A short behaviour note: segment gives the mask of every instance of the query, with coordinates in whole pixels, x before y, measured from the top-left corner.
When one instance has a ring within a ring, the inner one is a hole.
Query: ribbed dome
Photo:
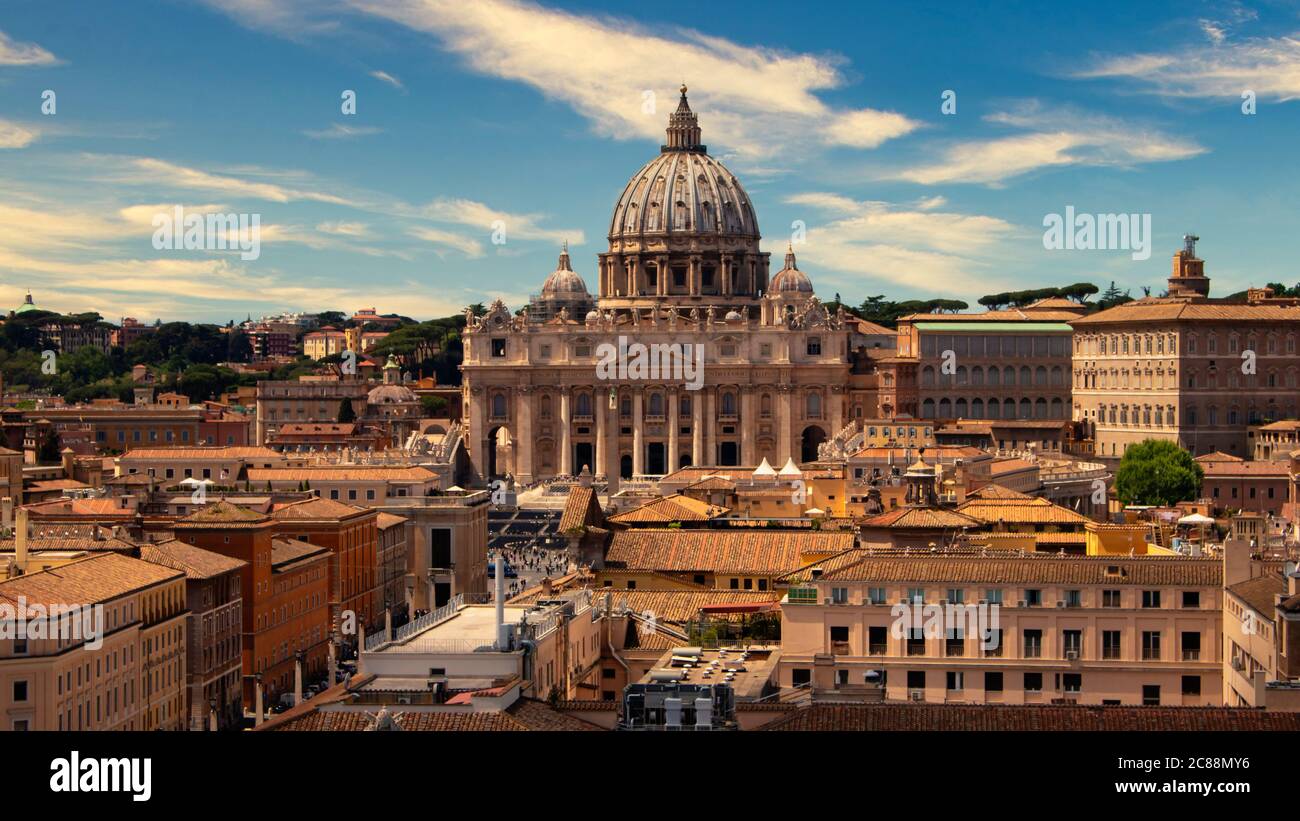
[[[410,389],[402,385],[392,384],[382,384],[368,391],[367,400],[368,405],[401,404],[418,402],[418,398]]]
[[[734,175],[720,162],[707,154],[707,148],[700,143],[700,131],[695,114],[688,107],[684,85],[678,107],[671,116],[667,131],[668,141],[661,151],[632,177],[620,196],[614,210],[609,235],[611,240],[648,234],[675,236],[709,235],[759,238],[759,228],[749,197]]]
[[[788,247],[784,268],[773,277],[769,291],[775,293],[787,293],[792,292],[813,293],[813,288],[810,278],[797,268],[795,257],[792,247]]]
[[[587,296],[588,292],[582,277],[572,270],[566,242],[560,255],[557,269],[547,277],[542,287],[542,297],[554,297]]]

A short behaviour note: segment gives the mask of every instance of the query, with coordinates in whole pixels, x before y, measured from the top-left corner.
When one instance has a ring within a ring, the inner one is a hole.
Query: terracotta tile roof
[[[1229,477],[1251,477],[1285,479],[1289,478],[1289,471],[1287,463],[1270,461],[1240,461],[1234,462],[1226,461],[1224,462],[1202,462],[1201,464],[1206,478]]]
[[[64,551],[71,550],[93,552],[116,552],[133,554],[138,546],[134,542],[105,534],[104,538],[97,539],[89,532],[58,535],[64,528],[58,527],[42,527],[36,526],[32,529],[38,532],[28,540],[28,548],[30,552],[45,551]],[[12,553],[15,549],[15,540],[11,538],[0,540],[0,552]]]
[[[182,572],[116,553],[109,552],[94,555],[48,570],[39,571],[0,582],[0,600],[16,605],[18,596],[23,596],[29,605],[40,604],[86,605],[107,602],[138,590],[183,577]]]
[[[801,557],[808,553],[834,553],[852,547],[855,536],[851,533],[828,533],[797,531],[759,530],[732,531],[726,530],[686,530],[640,528],[614,533],[606,558],[606,564],[633,570],[656,570],[670,572],[702,572],[744,574],[780,574],[802,565]]]
[[[996,483],[991,483],[967,494],[968,499],[972,498],[985,500],[998,499],[1011,499],[1026,500],[1034,497]]]
[[[1124,304],[1070,321],[1072,325],[1085,327],[1103,324],[1132,322],[1217,320],[1257,322],[1300,322],[1300,306],[1234,303],[1215,301],[1201,301],[1195,302],[1177,298],[1146,298]]]
[[[964,514],[942,508],[932,508],[905,506],[861,520],[859,524],[863,529],[876,528],[903,529],[933,529],[972,528],[981,526],[982,522]]]
[[[1224,707],[1143,707],[1072,705],[979,705],[883,703],[859,705],[813,705],[788,714],[764,726],[762,730],[813,731],[1125,731],[1131,732],[1261,730],[1300,731],[1300,713]]]
[[[1225,461],[1236,462],[1245,461],[1240,457],[1236,456],[1219,451],[1216,451],[1195,457],[1195,461],[1200,463]]]
[[[403,712],[400,705],[388,708],[403,731],[434,732],[476,731],[480,732],[521,731],[594,731],[604,729],[597,725],[557,711],[544,702],[522,698],[503,711],[459,711]],[[366,731],[373,725],[373,718],[365,712],[324,710],[318,708],[308,710],[283,722],[265,725],[262,729],[270,731]],[[368,712],[378,712],[377,707]]]
[[[576,485],[570,487],[558,528],[560,534],[579,528],[599,527],[605,525],[605,518],[595,490],[591,486]]]
[[[317,497],[312,499],[308,499],[274,505],[271,515],[273,519],[284,521],[321,520],[338,521],[346,519],[363,517],[375,513],[372,509],[351,505],[334,500]]]
[[[812,568],[822,568],[822,580],[864,581],[885,583],[934,582],[1005,584],[1082,584],[1219,587],[1222,583],[1222,562],[1216,559],[1169,556],[1102,557],[1059,555],[1055,553],[1026,553],[1008,556],[1004,553],[986,556],[963,552],[929,553],[917,550],[908,555],[881,555],[869,548],[855,548],[811,565],[787,576],[793,581],[810,577]],[[1112,568],[1120,570],[1115,574],[1108,572]]]
[[[723,516],[728,512],[728,508],[714,505],[689,497],[677,494],[655,500],[647,504],[610,517],[609,522],[622,524],[639,523],[664,523],[676,521],[705,521]]]
[[[301,482],[326,481],[364,481],[425,482],[435,479],[437,475],[422,467],[405,467],[366,465],[351,465],[344,467],[262,468],[249,468],[248,477],[249,482],[283,481]]]
[[[1269,621],[1274,620],[1275,596],[1279,594],[1285,594],[1287,590],[1286,580],[1278,573],[1269,574],[1232,585],[1226,589]]]
[[[1028,499],[1000,498],[981,498],[970,500],[957,507],[958,511],[968,516],[990,523],[1003,522],[1013,524],[1075,524],[1081,526],[1091,521],[1088,517],[1040,497]]]
[[[892,457],[896,463],[904,466],[919,458],[931,464],[938,461],[988,456],[984,451],[970,446],[940,445],[931,447],[915,448],[876,446],[865,447],[850,457],[856,459],[866,459],[870,458],[885,459]]]
[[[683,491],[689,490],[700,491],[730,491],[736,489],[736,482],[730,479],[722,477],[715,476],[707,478],[686,486]]]
[[[238,570],[246,565],[246,562],[187,544],[175,539],[166,542],[142,545],[140,549],[140,559],[185,572],[187,577],[193,579],[204,579]]]
[[[25,505],[24,506],[33,517],[64,516],[133,518],[136,511],[121,508],[118,500],[113,498],[91,498],[89,499],[57,499]]]
[[[310,559],[318,555],[331,552],[328,547],[320,546],[296,539],[286,538],[277,538],[272,540],[272,564],[275,571],[281,572],[287,569],[299,561]]]
[[[1261,426],[1258,430],[1271,431],[1295,431],[1300,430],[1300,420],[1282,420]]]
[[[27,486],[27,490],[40,492],[46,491],[73,489],[85,489],[91,486],[79,481],[70,479],[54,479],[52,480],[40,480],[31,482]]]
[[[264,526],[272,522],[271,518],[242,506],[234,504],[224,499],[220,499],[204,506],[174,523],[174,527],[182,529],[191,527],[200,528],[216,526],[235,528],[254,528]]]
[[[896,335],[897,331],[864,319],[857,319],[854,324],[857,333],[865,335]]]
[[[258,446],[235,446],[189,447],[177,447],[147,448],[131,449],[118,458],[124,462],[141,461],[186,460],[265,459],[279,460],[283,458],[281,454],[269,448]]]
[[[653,612],[657,621],[673,624],[681,624],[696,618],[702,607],[713,605],[744,605],[773,603],[779,601],[781,595],[775,591],[754,591],[722,589],[674,590],[658,590],[597,588],[593,591],[598,599],[607,594],[611,595],[611,604],[617,609],[623,604],[633,611],[640,613]]]
[[[386,530],[392,527],[401,525],[409,521],[407,518],[400,516],[380,511],[377,520],[377,526],[379,530]]]

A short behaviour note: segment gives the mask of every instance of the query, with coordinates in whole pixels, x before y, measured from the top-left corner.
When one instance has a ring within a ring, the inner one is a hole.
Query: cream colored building
[[[0,582],[0,604],[10,608],[60,605],[102,609],[102,643],[97,647],[81,633],[49,638],[0,638],[0,729],[62,731],[89,730],[181,730],[187,725],[186,673],[187,619],[185,573],[115,553],[101,553]],[[24,563],[25,549],[18,550],[18,562]]]
[[[1174,255],[1168,297],[1140,299],[1070,321],[1073,328],[1073,419],[1084,423],[1098,457],[1120,458],[1128,446],[1149,438],[1170,440],[1196,455],[1217,451],[1248,457],[1247,426],[1297,417],[1300,373],[1300,299],[1274,297],[1268,288],[1251,289],[1244,303],[1209,299],[1209,279],[1204,273],[1204,261],[1195,256],[1195,237],[1187,237],[1184,249]]]
[[[685,465],[738,466],[816,460],[819,446],[846,427],[851,331],[845,315],[826,310],[790,251],[781,270],[771,275],[752,203],[735,176],[708,152],[683,89],[660,153],[633,175],[616,202],[608,233],[608,250],[598,256],[598,299],[593,300],[566,252],[528,308],[518,316],[497,300],[483,317],[468,316],[463,366],[467,447],[480,478],[512,473],[519,482],[580,473],[584,467],[613,487],[622,479],[665,475]],[[607,380],[596,365],[604,350],[618,350],[621,345],[674,345],[694,363],[695,346],[703,346],[703,380],[692,386],[690,374],[678,372],[642,378],[632,369]]]
[[[1054,703],[1203,706],[1221,704],[1221,640],[1222,565],[1218,560],[1175,557],[1075,557],[1039,554],[1007,555],[962,553],[922,555],[857,548],[787,576],[790,587],[782,604],[782,653],[779,676],[782,688],[810,687],[815,695],[868,690],[869,671],[883,677],[885,699],[942,703]],[[917,598],[945,613],[950,606],[985,608],[987,626],[1002,631],[991,649],[966,621],[960,630],[911,634],[909,624],[896,634],[897,605]]]

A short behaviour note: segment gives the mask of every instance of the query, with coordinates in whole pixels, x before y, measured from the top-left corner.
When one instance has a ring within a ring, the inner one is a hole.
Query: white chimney
[[[0,500],[0,526],[7,530],[12,530],[14,522],[14,501],[12,497],[7,496]]]
[[[505,559],[503,555],[499,554],[494,559],[494,594],[495,618],[497,633],[495,648],[500,651],[508,651],[510,643],[509,636],[509,628],[505,623],[504,599],[505,595],[504,567]]]

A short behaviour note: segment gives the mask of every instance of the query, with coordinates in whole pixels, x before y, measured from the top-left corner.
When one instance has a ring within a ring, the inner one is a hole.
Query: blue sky
[[[798,259],[823,297],[976,298],[995,291],[1087,281],[1159,293],[1183,234],[1194,230],[1218,296],[1268,281],[1297,282],[1295,214],[1300,213],[1300,7],[1295,3],[1024,3],[992,10],[969,3],[719,3],[667,6],[625,2],[532,4],[507,0],[228,0],[112,3],[5,0],[0,24],[0,306],[16,305],[29,287],[42,307],[122,317],[224,321],[286,310],[377,308],[427,319],[499,297],[515,308],[541,285],[565,238],[590,288],[614,201],[633,172],[656,153],[679,83],[686,81],[709,148],[739,176],[756,206],[766,248],[779,258],[797,220],[808,226]],[[154,249],[152,217],[179,204],[190,210],[260,215],[261,256],[247,261],[234,251]],[[1045,250],[1043,219],[1070,206],[1082,213],[1151,214],[1151,257],[1135,260],[1129,250]],[[343,91],[356,93],[356,114],[341,113]],[[946,89],[956,93],[956,113],[940,110]],[[1255,92],[1256,114],[1241,111],[1245,91]],[[41,113],[46,90],[54,91],[55,113]],[[492,242],[497,220],[505,225],[505,244]]]

